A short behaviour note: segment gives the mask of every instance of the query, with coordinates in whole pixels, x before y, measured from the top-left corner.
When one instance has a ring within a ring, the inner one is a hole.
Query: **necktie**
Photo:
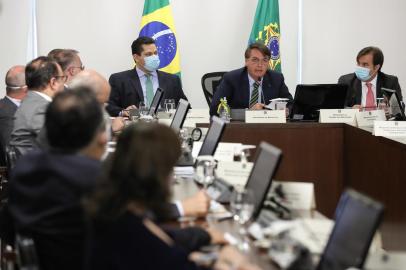
[[[260,82],[256,81],[253,84],[253,89],[250,100],[249,104],[249,108],[250,108],[256,104],[257,102],[258,104],[258,89],[260,85]]]
[[[145,82],[146,90],[146,97],[148,106],[149,108],[151,104],[154,96],[153,86],[151,78],[153,76],[149,74],[145,74],[146,78],[146,84]]]
[[[367,88],[366,103],[366,105],[365,103],[366,110],[371,110],[375,109],[375,100],[374,95],[372,89],[372,84],[368,82],[366,84]]]

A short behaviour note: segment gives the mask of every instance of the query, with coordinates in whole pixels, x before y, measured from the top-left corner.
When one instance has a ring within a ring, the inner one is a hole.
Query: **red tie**
[[[366,102],[365,106],[367,111],[376,109],[375,108],[375,100],[374,95],[372,89],[372,84],[368,82],[366,83],[367,89]]]

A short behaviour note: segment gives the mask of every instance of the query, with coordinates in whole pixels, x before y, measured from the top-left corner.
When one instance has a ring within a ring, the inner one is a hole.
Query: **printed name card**
[[[253,163],[249,162],[246,163],[242,162],[233,162],[219,161],[218,166],[217,164],[216,174],[218,177],[223,179],[230,184],[234,186],[238,185],[245,186],[246,183],[250,173],[253,166]]]
[[[286,111],[284,110],[246,110],[245,115],[245,122],[248,123],[286,123]]]
[[[374,134],[375,136],[394,137],[406,137],[406,122],[400,121],[375,121],[374,124]]]
[[[239,143],[230,143],[222,142],[220,143],[219,143],[215,153],[214,158],[219,161],[233,161],[236,150],[237,149],[241,149],[243,144]],[[196,158],[199,152],[202,145],[202,142],[198,141],[200,142],[195,142],[193,143],[192,156]]]
[[[355,116],[358,109],[321,109],[320,112],[320,123],[345,123],[350,124],[355,126],[356,122],[355,121]]]
[[[210,123],[210,118],[209,109],[190,109],[186,117],[184,124],[185,127],[195,127],[196,125],[196,123]]]
[[[297,182],[277,181],[273,180],[271,188],[271,194],[275,194],[275,189],[281,189],[285,196],[285,200],[283,202],[284,205],[291,209],[307,210],[311,210],[316,208],[316,204],[314,190],[314,184],[309,182]]]
[[[358,127],[373,127],[374,125],[374,121],[386,121],[386,119],[385,112],[382,110],[372,110],[370,111],[356,112],[356,118]]]

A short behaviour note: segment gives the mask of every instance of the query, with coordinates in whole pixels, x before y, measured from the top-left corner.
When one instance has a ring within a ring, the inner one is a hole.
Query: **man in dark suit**
[[[138,107],[140,102],[144,102],[149,107],[158,86],[164,90],[164,96],[162,100],[167,99],[174,99],[177,105],[180,98],[187,99],[183,92],[180,79],[179,77],[162,71],[158,71],[160,64],[157,48],[153,39],[149,37],[140,37],[133,42],[131,47],[133,58],[137,66],[133,69],[113,74],[109,77],[109,82],[112,87],[107,110],[111,116],[128,116],[128,110],[134,108]]]
[[[9,145],[15,151],[17,156],[21,156],[31,149],[36,145],[35,141],[39,133],[43,126],[45,110],[55,94],[63,90],[67,78],[63,73],[61,67],[53,60],[47,57],[41,56],[28,63],[25,69],[25,73],[26,83],[29,91],[16,112],[15,115],[14,125]]]
[[[247,108],[257,110],[263,109],[266,104],[268,104],[270,99],[279,98],[286,98],[292,101],[292,97],[286,85],[282,74],[269,69],[269,62],[271,54],[268,48],[263,43],[253,43],[245,50],[245,67],[231,71],[225,74],[220,84],[214,94],[210,108],[210,114],[213,115],[217,114],[217,108],[220,102],[220,99],[226,97],[228,105],[233,109]]]
[[[84,213],[81,204],[82,197],[93,189],[101,169],[100,158],[104,154],[107,137],[102,109],[93,93],[88,88],[77,88],[70,91],[63,91],[56,96],[47,108],[45,118],[46,133],[50,148],[46,150],[34,150],[19,159],[13,171],[10,186],[8,210],[18,233],[32,237],[34,241],[40,265],[39,269],[47,270],[60,269],[82,269],[86,228]]]
[[[6,75],[6,96],[0,100],[0,166],[6,166],[5,159],[5,148],[8,144],[10,139],[10,135],[13,129],[14,115],[17,109],[20,105],[22,99],[26,96],[27,92],[27,87],[25,81],[25,67],[20,65],[13,67],[9,69]]]
[[[338,83],[348,85],[348,88],[346,100],[346,106],[357,108],[365,107],[370,108],[375,108],[376,104],[376,98],[382,97],[382,93],[381,88],[383,87],[395,90],[402,100],[402,96],[401,89],[397,77],[383,73],[381,70],[384,60],[383,52],[379,48],[370,46],[362,49],[356,57],[357,65],[355,72],[341,76],[338,81]]]

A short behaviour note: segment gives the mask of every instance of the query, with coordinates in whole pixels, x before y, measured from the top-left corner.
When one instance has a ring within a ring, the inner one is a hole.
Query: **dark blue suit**
[[[109,82],[111,86],[111,92],[108,104],[106,108],[111,116],[116,116],[124,109],[131,105],[134,105],[138,107],[140,101],[144,101],[143,91],[140,80],[136,71],[136,69],[129,70],[113,74],[109,77]],[[159,85],[164,91],[164,95],[161,104],[162,107],[165,99],[175,99],[177,105],[180,98],[188,100],[187,99],[182,89],[180,78],[176,75],[171,74],[161,71],[157,71]]]
[[[0,166],[6,166],[5,157],[5,148],[8,143],[9,143],[10,137],[13,127],[14,119],[14,115],[18,107],[11,100],[6,97],[2,98],[4,99],[0,99]]]
[[[249,106],[250,92],[247,68],[246,67],[231,71],[225,74],[220,84],[214,94],[210,108],[210,114],[213,115],[217,114],[217,107],[220,101],[220,98],[226,97],[230,108],[235,109],[248,108]],[[282,74],[274,71],[268,70],[263,77],[262,88],[263,95],[261,98],[262,102],[268,104],[270,99],[279,98],[287,98],[292,100],[292,96],[289,91],[284,81],[284,78]]]

